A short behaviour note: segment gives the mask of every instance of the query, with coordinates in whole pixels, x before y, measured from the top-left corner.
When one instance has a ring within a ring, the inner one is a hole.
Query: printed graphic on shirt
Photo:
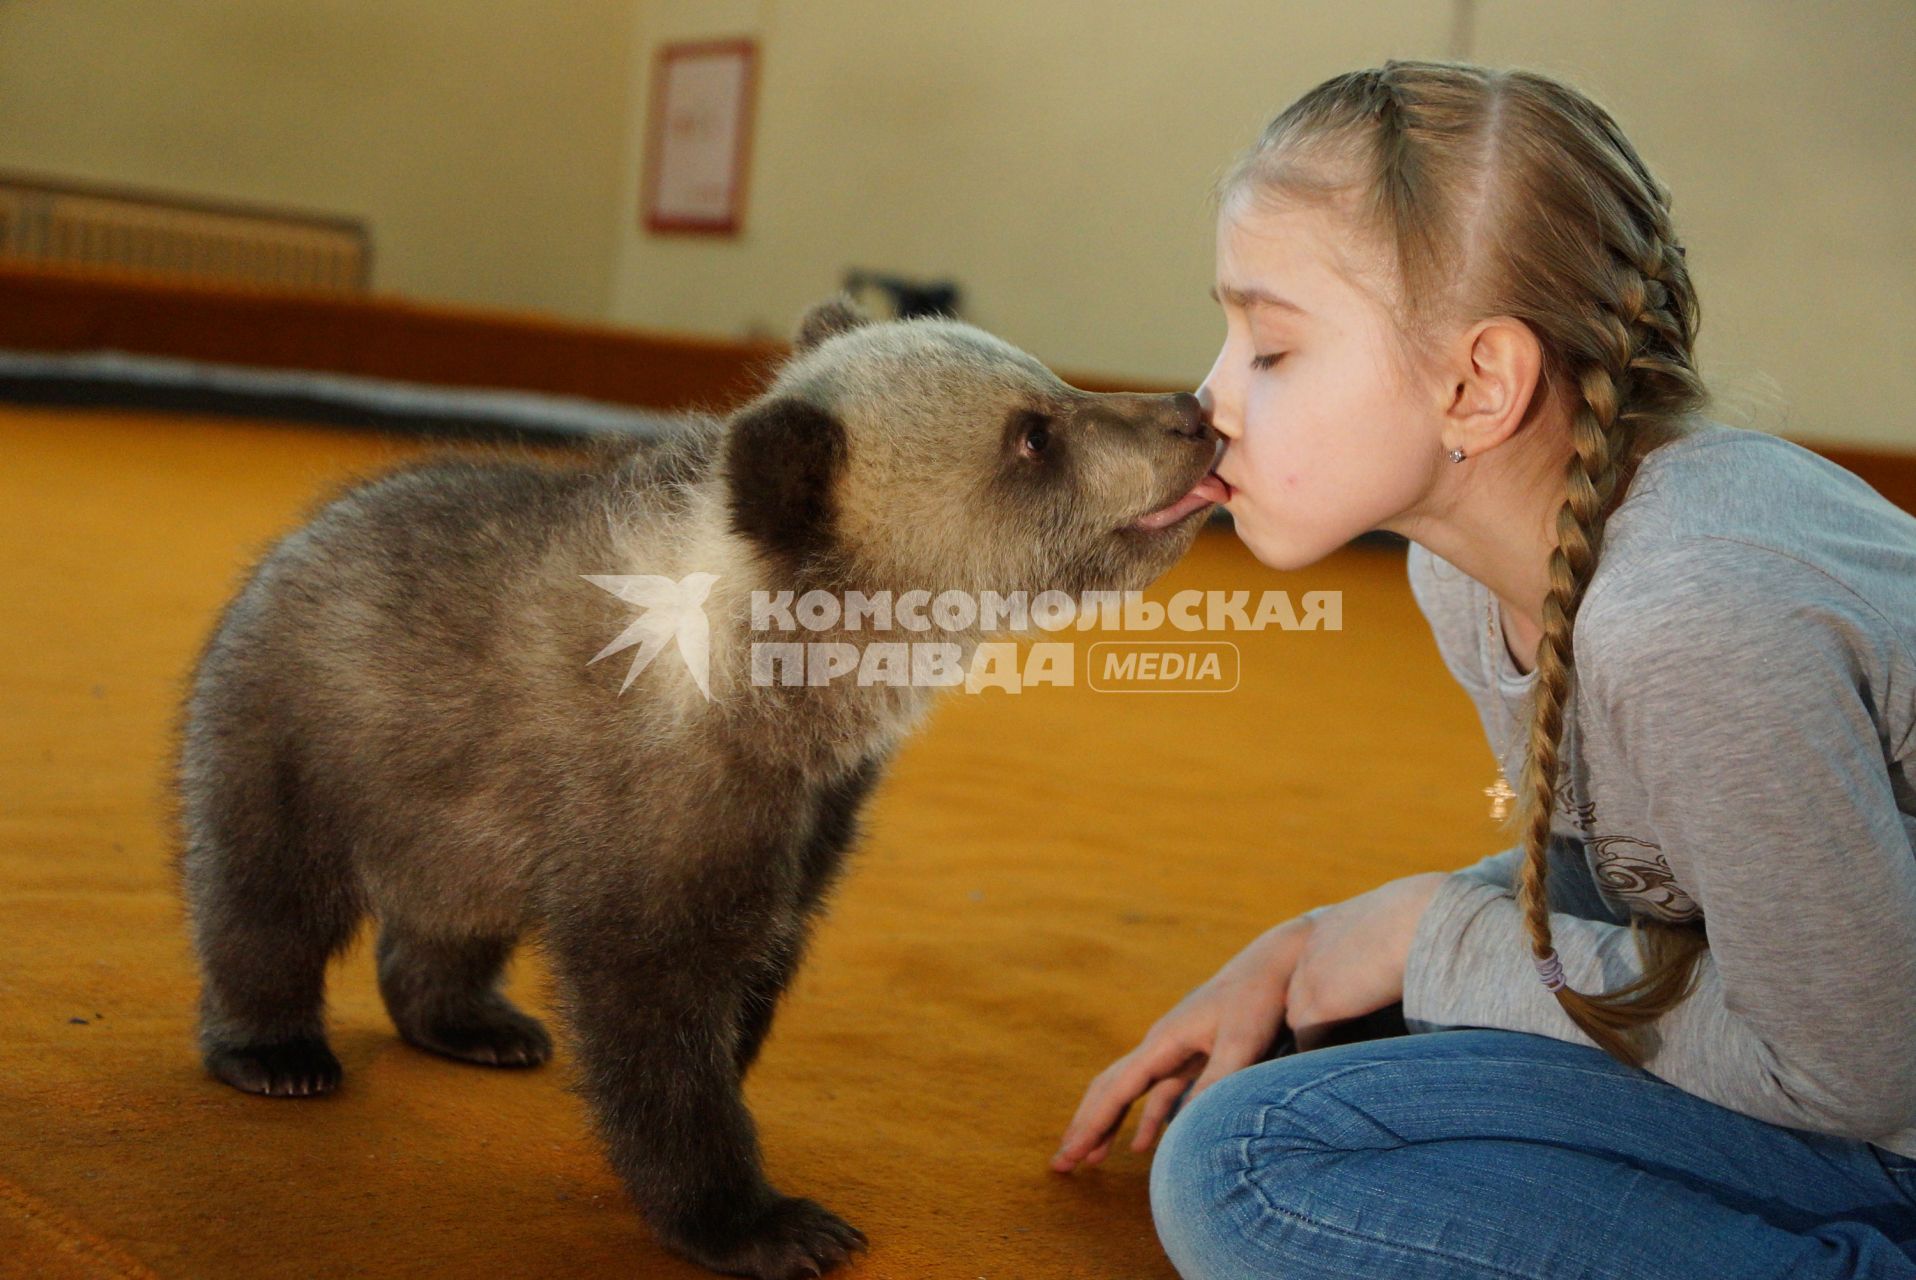
[[[1577,801],[1570,768],[1565,768],[1560,771],[1557,789],[1557,809],[1559,813],[1575,822],[1586,840],[1592,838],[1596,811],[1594,803]]]
[[[1596,835],[1597,813],[1595,802],[1577,800],[1570,769],[1563,770],[1557,790],[1558,810],[1578,824],[1592,858],[1594,879],[1610,896],[1625,900],[1631,909],[1670,923],[1687,923],[1702,919],[1701,908],[1678,885],[1658,843],[1630,836]]]
[[[1658,845],[1624,836],[1609,836],[1592,838],[1589,846],[1593,854],[1594,874],[1598,883],[1614,895],[1629,899],[1632,908],[1672,923],[1683,923],[1699,920],[1702,914],[1697,904],[1678,887]]]

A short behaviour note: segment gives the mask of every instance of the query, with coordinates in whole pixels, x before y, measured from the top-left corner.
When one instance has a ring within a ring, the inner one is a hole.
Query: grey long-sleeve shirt
[[[1848,472],[1778,437],[1702,420],[1699,431],[1650,454],[1612,519],[1574,632],[1576,672],[1548,876],[1553,941],[1571,985],[1581,991],[1612,990],[1642,973],[1627,926],[1632,910],[1669,920],[1703,919],[1710,943],[1695,992],[1656,1024],[1660,1042],[1645,1069],[1689,1092],[1775,1124],[1858,1138],[1916,1157],[1916,523]],[[1468,1025],[1514,1029],[1590,1044],[1536,977],[1512,886],[1517,848],[1448,876],[1415,931],[1405,975],[1404,1014],[1412,1032]],[[1415,543],[1408,575],[1449,670],[1474,699],[1494,753],[1517,779],[1528,728],[1518,722],[1533,675],[1520,675],[1505,646],[1492,592]]]

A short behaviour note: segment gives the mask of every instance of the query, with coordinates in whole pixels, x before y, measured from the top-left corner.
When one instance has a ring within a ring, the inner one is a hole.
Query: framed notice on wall
[[[648,113],[641,201],[642,224],[648,231],[737,235],[742,224],[756,89],[757,45],[752,39],[665,44],[656,51]]]

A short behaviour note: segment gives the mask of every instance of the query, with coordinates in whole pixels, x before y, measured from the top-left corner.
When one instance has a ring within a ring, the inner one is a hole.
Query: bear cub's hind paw
[[[330,1093],[339,1086],[343,1074],[341,1065],[323,1038],[302,1038],[285,1041],[210,1049],[205,1056],[205,1066],[217,1078],[241,1091],[272,1097],[310,1097]]]
[[[820,1276],[842,1264],[868,1246],[865,1235],[816,1202],[798,1197],[783,1197],[771,1203],[731,1240],[709,1240],[681,1250],[703,1265],[726,1274],[745,1276],[758,1280],[797,1280]]]
[[[550,1059],[553,1049],[551,1038],[542,1024],[536,1019],[501,1001],[497,1006],[467,1011],[459,1015],[442,1015],[420,1025],[399,1027],[403,1039],[416,1047],[446,1057],[480,1065],[511,1068],[537,1067]]]

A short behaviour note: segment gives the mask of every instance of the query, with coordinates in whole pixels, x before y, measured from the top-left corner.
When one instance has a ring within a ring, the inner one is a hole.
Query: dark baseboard
[[[586,325],[550,317],[427,304],[394,297],[250,292],[182,284],[124,274],[84,273],[0,262],[0,350],[48,353],[119,352],[213,364],[394,381],[444,388],[530,392],[640,409],[726,411],[758,394],[789,350],[783,343],[757,343]],[[1916,451],[1804,442],[1805,446],[1851,471],[1905,511],[1916,513]],[[1072,384],[1096,391],[1163,391],[1134,380],[1064,373]],[[497,430],[484,422],[439,424],[453,433]],[[343,409],[288,403],[284,413],[342,413]],[[103,394],[69,387],[63,395]],[[406,430],[403,421],[378,424]]]

